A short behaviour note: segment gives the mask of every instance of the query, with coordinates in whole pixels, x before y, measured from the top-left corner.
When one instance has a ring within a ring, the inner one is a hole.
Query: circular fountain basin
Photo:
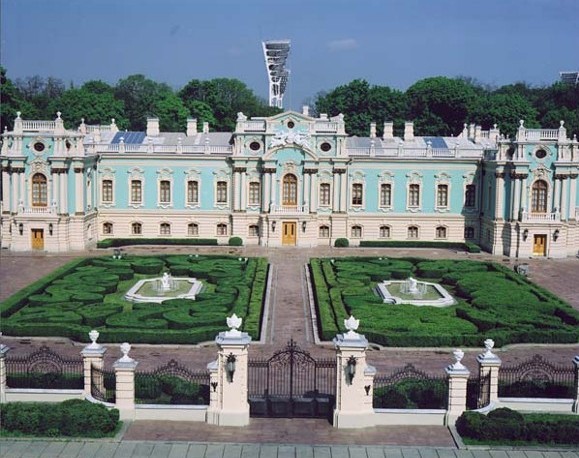
[[[188,278],[172,278],[171,280],[174,287],[172,290],[161,291],[155,290],[155,286],[160,280],[160,278],[155,278],[140,280],[124,295],[125,299],[134,302],[146,302],[161,303],[167,300],[179,298],[195,300],[196,296],[200,291],[203,285],[202,282],[194,278]]]
[[[403,286],[406,282],[405,280],[395,280],[391,281],[383,281],[377,285],[377,291],[382,298],[384,303],[397,304],[408,304],[418,306],[447,307],[456,304],[456,300],[450,295],[446,289],[439,284],[435,283],[419,281],[418,283],[426,286],[426,297],[417,297],[416,295],[402,292]]]

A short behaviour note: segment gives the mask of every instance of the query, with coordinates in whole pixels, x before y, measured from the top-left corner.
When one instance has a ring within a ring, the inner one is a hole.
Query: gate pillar
[[[498,403],[498,376],[501,363],[501,359],[492,352],[494,345],[494,341],[491,339],[486,339],[484,342],[486,352],[477,356],[477,361],[479,365],[479,378],[481,385],[488,374],[489,378],[489,387],[480,386],[479,393],[482,393],[482,388],[485,388],[489,390],[489,397],[488,398],[489,404]]]
[[[575,368],[574,391],[574,401],[573,405],[572,410],[575,413],[579,413],[579,355],[576,355],[573,361]]]
[[[248,348],[251,338],[248,334],[237,330],[241,325],[242,320],[235,315],[226,319],[231,330],[219,333],[215,340],[218,347],[218,359],[208,365],[211,381],[210,405],[207,412],[207,423],[225,426],[244,426],[249,424],[248,381]]]
[[[445,425],[453,425],[457,418],[466,410],[467,398],[467,381],[471,372],[460,362],[464,356],[464,351],[457,349],[453,352],[456,362],[445,369],[447,373],[449,385],[447,414],[445,420]]]
[[[81,352],[83,359],[84,383],[84,388],[83,393],[85,397],[91,395],[91,381],[92,373],[91,368],[93,365],[99,369],[104,368],[104,355],[106,351],[106,348],[96,342],[99,336],[99,332],[95,330],[89,331],[89,337],[91,340],[91,344],[87,345]],[[98,385],[102,385],[102,381]]]
[[[0,344],[0,403],[6,403],[6,384],[7,374],[5,358],[8,351],[9,347],[3,344]]]
[[[367,364],[366,359],[366,349],[369,343],[364,336],[355,332],[359,325],[359,321],[351,317],[344,321],[349,332],[337,335],[334,339],[337,361],[336,405],[333,418],[333,425],[337,428],[361,428],[375,426],[375,415],[373,407],[373,381],[376,371],[374,367]]]

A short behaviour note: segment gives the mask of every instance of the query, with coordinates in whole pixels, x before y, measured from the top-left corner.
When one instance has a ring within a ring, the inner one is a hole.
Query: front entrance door
[[[545,256],[546,254],[546,240],[547,236],[544,234],[537,234],[539,235],[534,235],[533,254],[533,255],[538,256]]]
[[[302,350],[292,339],[285,348],[277,352],[268,359],[249,359],[248,366],[248,389],[251,417],[305,417],[330,418],[334,408],[336,389],[336,358],[315,359],[307,352]]]
[[[296,222],[283,222],[282,229],[282,245],[296,245]]]
[[[43,250],[44,248],[44,230],[42,229],[33,229],[31,230],[32,236],[32,249],[35,250]]]

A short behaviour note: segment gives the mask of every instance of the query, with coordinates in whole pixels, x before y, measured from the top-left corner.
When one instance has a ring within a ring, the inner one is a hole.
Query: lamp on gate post
[[[348,380],[349,384],[351,384],[355,375],[356,371],[356,359],[353,355],[348,359],[346,369],[346,373]]]
[[[228,380],[230,383],[233,382],[233,378],[236,368],[236,357],[231,352],[227,357],[225,367],[227,375]]]

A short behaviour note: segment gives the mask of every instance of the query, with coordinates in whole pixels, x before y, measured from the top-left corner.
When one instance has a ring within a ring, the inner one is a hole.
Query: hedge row
[[[458,418],[456,425],[459,434],[466,438],[482,441],[518,442],[522,441],[549,444],[565,444],[574,445],[579,444],[579,417],[575,415],[538,414],[522,414],[507,408],[502,408],[491,411],[486,415],[477,412],[467,411]]]
[[[85,437],[96,438],[110,436],[119,426],[119,412],[116,408],[110,410],[100,404],[96,404],[83,400],[69,400],[58,404],[50,403],[30,403],[18,402],[4,404],[0,412],[0,416],[3,429],[8,432],[37,436],[50,436]]]
[[[134,245],[195,245],[199,246],[214,245],[218,245],[217,239],[186,238],[116,238],[114,239],[107,239],[97,242],[97,248],[106,248],[127,246]]]
[[[479,346],[484,339],[491,338],[500,346],[510,343],[536,342],[541,343],[576,343],[579,338],[579,313],[561,300],[503,266],[469,260],[426,260],[418,258],[406,258],[398,259],[358,257],[330,260],[311,260],[311,266],[319,317],[320,333],[328,340],[342,327],[343,318],[351,313],[362,322],[360,329],[372,342],[390,346]],[[424,307],[402,304],[385,304],[375,291],[378,281],[406,279],[411,276],[421,280],[439,282],[458,300],[456,305],[444,308]]]
[[[431,241],[406,241],[384,240],[379,240],[375,241],[360,241],[360,247],[377,247],[400,248],[434,248],[463,250],[472,253],[479,253],[481,250],[479,246],[471,242],[453,242]]]

